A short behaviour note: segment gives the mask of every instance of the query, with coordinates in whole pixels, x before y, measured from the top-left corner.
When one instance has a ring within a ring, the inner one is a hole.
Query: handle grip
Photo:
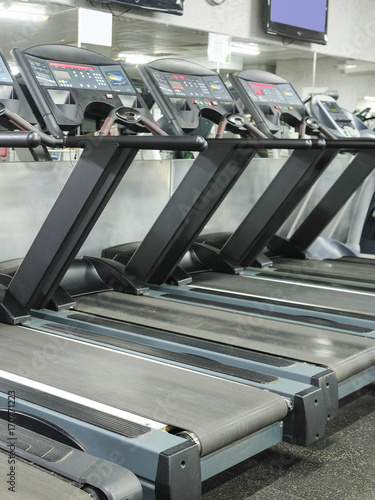
[[[110,129],[114,123],[118,122],[126,125],[141,124],[155,135],[160,136],[167,136],[168,134],[159,127],[153,121],[148,118],[143,116],[139,111],[133,108],[123,107],[111,109],[111,111],[105,120],[99,132],[99,136],[104,136],[108,135]]]
[[[0,132],[0,147],[8,147],[31,148],[35,148],[41,144],[41,139],[37,132],[21,132],[14,131],[10,132]]]
[[[53,147],[58,146],[62,146],[65,141],[61,138],[59,139],[48,135],[41,131],[17,114],[6,108],[4,104],[0,102],[0,116],[3,116],[7,118],[9,122],[10,122],[17,126],[20,130],[24,131],[28,131],[39,135],[40,141],[38,145],[42,143],[42,144]],[[34,147],[32,146],[23,146],[26,147]],[[8,145],[9,147],[13,146]]]

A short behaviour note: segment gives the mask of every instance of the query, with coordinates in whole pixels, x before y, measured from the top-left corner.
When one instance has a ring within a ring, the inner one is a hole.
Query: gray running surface
[[[280,258],[273,261],[273,268],[277,271],[282,271],[286,272],[290,271],[302,275],[309,275],[310,271],[314,275],[335,279],[339,278],[357,281],[371,282],[375,288],[375,258],[372,263],[364,262],[359,257],[357,263],[353,262],[337,261],[333,260],[305,259],[307,260]]]
[[[282,282],[278,276],[272,277],[272,273],[267,273],[267,277],[262,278],[251,276],[246,274],[237,276],[214,273],[202,273],[194,277],[193,286],[226,291],[247,295],[253,298],[269,299],[273,301],[283,302],[321,308],[329,310],[332,312],[337,311],[350,315],[351,314],[374,317],[375,294],[341,290],[330,287],[316,286],[312,286],[312,284]]]
[[[305,361],[325,367],[329,367],[336,372],[338,383],[374,365],[375,361],[375,340],[358,336],[334,332],[322,329],[276,321],[269,319],[250,316],[239,313],[194,306],[146,296],[132,296],[115,292],[107,292],[96,295],[78,297],[76,310],[114,319],[175,332],[181,334],[205,339],[301,361]]]
[[[284,418],[287,413],[287,404],[283,398],[267,391],[201,374],[119,352],[24,328],[0,325],[0,333],[3,352],[1,370],[20,375],[32,380],[123,410],[182,429],[191,431],[197,435],[202,445],[202,455],[210,453]]]

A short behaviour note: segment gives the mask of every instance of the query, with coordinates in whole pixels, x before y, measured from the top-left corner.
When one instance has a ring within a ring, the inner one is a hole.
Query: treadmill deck
[[[281,281],[277,276],[273,278],[271,272],[263,277],[259,276],[260,270],[257,277],[249,274],[231,275],[211,272],[194,275],[192,288],[197,291],[200,289],[220,291],[237,294],[254,298],[267,299],[271,302],[283,303],[324,309],[332,312],[336,311],[348,315],[352,314],[356,316],[373,317],[374,313],[375,296],[369,293],[350,290],[335,289],[328,286],[315,285],[311,283],[302,283]]]
[[[375,361],[375,340],[355,335],[349,335],[321,329],[254,317],[234,312],[223,311],[145,296],[134,296],[112,292],[104,292],[100,297],[93,295],[78,297],[75,310],[86,313],[151,327],[230,345],[267,353],[296,360],[303,361],[330,368],[336,372],[338,383],[374,365]],[[237,281],[243,281],[237,277]]]
[[[299,275],[300,279],[304,279],[304,275],[326,278],[347,280],[348,281],[359,282],[363,284],[368,283],[375,291],[375,259],[372,264],[365,258],[366,262],[361,262],[361,258],[357,259],[357,263],[338,260],[325,260],[313,258],[303,260],[303,259],[278,258],[273,260],[273,268],[277,272],[284,272]]]
[[[28,387],[44,383],[43,390],[52,395],[59,396],[59,391],[65,391],[66,405],[74,398],[85,398],[85,406],[88,400],[94,409],[98,403],[106,405],[115,411],[122,410],[195,433],[202,444],[202,455],[208,454],[283,419],[288,412],[287,403],[283,398],[268,391],[259,389],[144,358],[25,328],[0,325],[2,347],[6,355],[2,359],[1,376],[9,380],[9,390],[12,390],[12,383],[20,382],[18,378],[23,376]]]

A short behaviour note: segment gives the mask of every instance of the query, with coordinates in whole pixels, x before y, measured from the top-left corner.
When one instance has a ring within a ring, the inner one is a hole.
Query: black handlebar
[[[0,102],[0,116],[5,116],[9,121],[15,125],[20,129],[24,131],[29,131],[38,134],[42,143],[47,146],[51,146],[54,147],[59,146],[63,146],[64,142],[64,138],[56,138],[52,136],[48,135],[41,131],[17,114],[6,108],[4,104]]]
[[[323,149],[326,144],[325,140],[319,139],[312,140],[310,139],[225,139],[225,141],[229,143],[234,141],[240,148],[270,149],[291,149],[295,150],[308,149],[314,148]],[[215,143],[216,139],[207,139],[208,145],[210,145],[211,141]]]
[[[199,136],[184,137],[178,136],[104,136],[96,137],[90,136],[86,137],[78,136],[73,136],[65,138],[65,146],[82,148],[86,145],[90,145],[93,147],[100,147],[101,144],[109,144],[107,143],[118,144],[123,148],[134,148],[148,150],[175,150],[202,151],[206,149],[207,143],[203,137]]]
[[[158,150],[160,149],[169,150],[177,150],[181,149],[193,151],[201,151],[207,148],[207,142],[200,136],[184,137],[175,137],[167,136],[163,130],[159,128],[158,133],[165,135],[156,136],[115,136],[109,137],[103,134],[98,137],[92,137],[78,136],[61,138],[57,138],[46,134],[35,127],[18,115],[5,107],[4,104],[0,103],[0,116],[4,116],[19,128],[25,131],[29,131],[28,134],[17,132],[8,132],[1,134],[0,146],[9,147],[35,147],[41,144],[54,147],[58,146],[67,147],[84,147],[89,144],[95,147],[100,147],[101,144],[117,144],[121,147]],[[142,120],[137,117],[137,121],[149,121],[142,116]]]
[[[9,132],[0,132],[0,147],[11,147],[28,148],[32,148],[36,147],[40,145],[42,141],[40,135],[36,132],[24,132],[13,131]]]
[[[375,149],[375,139],[364,138],[358,137],[360,138],[352,138],[348,139],[346,138],[331,140],[326,140],[326,148],[338,148],[348,150],[352,149],[356,150],[361,149]]]

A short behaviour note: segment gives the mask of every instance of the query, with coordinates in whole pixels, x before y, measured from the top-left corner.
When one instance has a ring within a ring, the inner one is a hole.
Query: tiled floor
[[[329,423],[326,437],[307,449],[282,443],[205,482],[203,486],[203,500],[361,500],[375,500],[375,493],[375,384],[341,400],[339,415]]]

